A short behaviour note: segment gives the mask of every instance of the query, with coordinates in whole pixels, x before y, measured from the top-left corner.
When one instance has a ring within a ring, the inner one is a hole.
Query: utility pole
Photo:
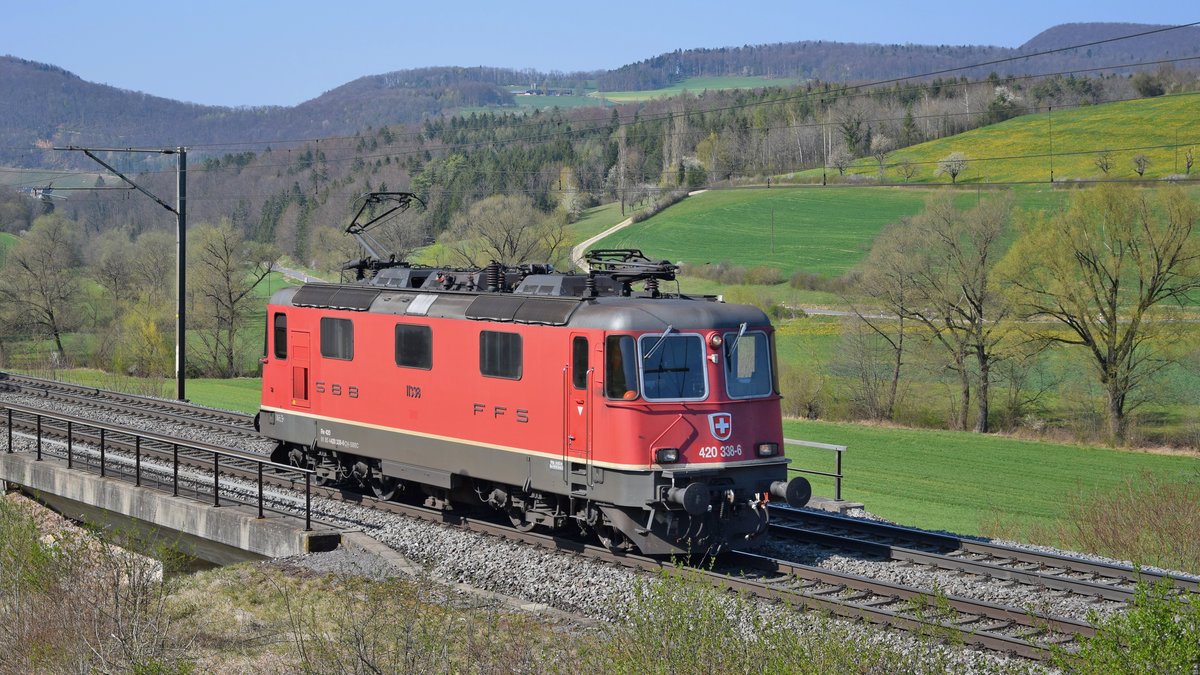
[[[182,145],[174,149],[104,148],[87,148],[75,146],[55,147],[55,150],[80,151],[127,183],[130,188],[138,190],[175,215],[177,222],[177,296],[175,373],[176,377],[176,395],[178,400],[185,400],[186,345],[186,150]],[[97,152],[145,153],[178,156],[177,183],[177,199],[174,207],[136,183],[97,156]]]
[[[1052,186],[1054,182],[1053,147],[1052,111],[1052,106],[1048,106],[1048,111],[1047,116],[1049,135],[1049,153],[1050,175],[1050,182]]]

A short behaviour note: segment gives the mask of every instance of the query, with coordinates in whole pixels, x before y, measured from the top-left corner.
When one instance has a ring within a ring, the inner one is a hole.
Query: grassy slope
[[[791,87],[798,84],[800,80],[789,78],[771,78],[755,76],[742,77],[731,76],[727,77],[701,77],[689,78],[671,86],[655,90],[612,92],[596,92],[591,95],[615,103],[629,103],[679,95],[686,92],[695,93],[708,90],[747,89],[759,89],[767,87]]]
[[[635,224],[599,242],[598,248],[640,248],[652,257],[695,263],[728,261],[747,266],[763,265],[779,268],[787,274],[800,269],[832,276],[840,275],[864,255],[882,226],[903,216],[917,213],[925,195],[913,190],[812,189],[714,190],[689,198],[644,221]],[[771,227],[773,210],[775,223],[773,252]]]
[[[809,187],[799,188],[716,190],[692,196],[648,219],[635,224],[597,243],[598,248],[640,248],[652,257],[697,263],[728,261],[741,266],[769,266],[782,270],[786,276],[798,270],[836,278],[863,259],[881,228],[903,216],[917,214],[934,188]],[[1065,193],[1046,188],[1027,188],[1016,192],[1019,206],[1029,209],[1055,208],[1064,202]],[[967,206],[979,197],[975,191],[962,191],[957,198]],[[774,248],[772,252],[772,217],[774,221]]]
[[[15,235],[7,233],[0,232],[0,264],[2,264],[6,256],[7,252],[12,246],[16,244],[19,239]]]
[[[1149,454],[976,435],[966,433],[883,428],[859,425],[804,421],[785,424],[787,438],[847,445],[843,469],[845,477],[843,498],[864,502],[871,511],[902,523],[967,533],[979,533],[984,522],[1006,520],[1027,525],[1049,525],[1062,510],[1066,496],[1076,490],[1111,490],[1147,471],[1174,480],[1200,473],[1200,458]],[[832,452],[789,447],[788,453],[799,467],[833,471]],[[832,479],[814,477],[815,493],[832,495]]]
[[[954,136],[927,142],[894,152],[887,160],[892,164],[904,161],[919,163],[919,172],[913,182],[949,182],[948,177],[935,177],[936,161],[954,152],[963,152],[971,161],[958,179],[958,183],[1022,181],[1049,182],[1050,171],[1050,137],[1052,128],[1054,177],[1058,181],[1106,177],[1095,165],[1096,154],[1103,149],[1111,149],[1112,165],[1106,178],[1136,179],[1131,160],[1138,152],[1147,155],[1152,161],[1145,178],[1159,178],[1184,172],[1183,150],[1189,145],[1200,146],[1200,134],[1194,124],[1200,113],[1200,95],[1192,94],[1126,101],[1023,116]],[[847,173],[877,176],[877,166],[873,159],[859,160]],[[1184,146],[1178,153],[1171,147],[1177,142]],[[819,169],[801,175],[820,176]],[[893,172],[889,180],[902,180]],[[1200,172],[1200,168],[1193,167],[1193,176]]]

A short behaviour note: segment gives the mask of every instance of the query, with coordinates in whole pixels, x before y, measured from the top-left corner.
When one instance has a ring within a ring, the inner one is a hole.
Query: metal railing
[[[784,438],[785,444],[834,451],[836,456],[834,473],[788,467],[790,471],[812,475],[816,475],[834,478],[835,501],[842,501],[843,457],[843,453],[847,450],[847,446],[820,443]]]
[[[170,489],[173,496],[180,496],[180,482],[181,448],[185,451],[183,464],[190,460],[198,464],[211,464],[212,478],[211,486],[213,507],[221,507],[220,479],[222,458],[228,459],[226,471],[236,470],[233,464],[244,462],[254,464],[257,470],[245,479],[257,482],[257,518],[265,518],[264,482],[263,477],[265,467],[281,473],[303,476],[305,499],[304,509],[305,531],[311,531],[311,489],[313,469],[280,464],[247,452],[195,441],[185,441],[149,431],[130,429],[63,413],[49,413],[39,409],[10,403],[2,406],[6,411],[8,444],[7,453],[14,453],[14,411],[36,421],[36,461],[43,461],[43,420],[53,420],[65,424],[67,469],[76,469],[82,460],[91,467],[91,455],[80,457],[74,446],[76,438],[85,436],[78,432],[79,427],[98,430],[99,475],[108,478],[112,473],[129,477],[127,469],[122,471],[120,464],[109,461],[106,450],[114,442],[107,436],[108,432],[131,438],[132,442],[117,444],[131,447],[134,458],[133,482],[138,487],[148,487],[143,479],[142,458],[147,454],[160,456],[166,462],[166,450],[147,452],[143,447],[143,440],[170,447],[171,478]],[[227,495],[226,501],[243,504],[249,503]],[[291,516],[291,512],[275,509],[269,510]],[[165,491],[162,481],[158,479],[157,486]],[[193,490],[198,497],[201,493],[198,486]]]

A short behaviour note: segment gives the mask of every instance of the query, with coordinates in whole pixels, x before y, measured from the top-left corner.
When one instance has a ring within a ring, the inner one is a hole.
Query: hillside
[[[512,96],[498,84],[518,75],[513,71],[482,68],[431,68],[360,78],[294,107],[233,108],[186,103],[85,81],[74,74],[55,66],[4,56],[0,58],[0,99],[7,103],[0,124],[0,163],[26,167],[57,168],[78,158],[48,149],[55,145],[130,146],[176,146],[254,140],[263,142],[353,134],[362,128],[415,121],[460,106],[510,104]]]
[[[1200,133],[1193,123],[1200,115],[1200,94],[1183,94],[1096,105],[1025,116],[896,151],[888,157],[890,182],[901,182],[900,166],[904,162],[912,162],[919,171],[910,182],[949,183],[948,177],[934,175],[938,161],[953,152],[965,153],[969,161],[966,169],[956,178],[958,183],[979,184],[1009,182],[1049,182],[1051,165],[1050,151],[1052,146],[1055,182],[1108,178],[1137,179],[1132,159],[1140,153],[1151,160],[1143,177],[1157,179],[1186,172],[1186,152],[1200,150]],[[863,159],[847,170],[847,176],[878,177],[878,167],[874,159]],[[1097,166],[1097,159],[1107,150],[1111,163],[1107,174]],[[816,178],[821,172],[815,169],[798,175]],[[1200,167],[1193,165],[1192,174],[1200,174]]]
[[[752,46],[681,50],[657,56],[599,75],[596,86],[603,91],[659,89],[692,77],[761,76],[844,82],[879,80],[948,69],[1066,47],[1152,30],[1163,26],[1120,23],[1074,23],[1051,27],[1016,49],[991,46],[952,45],[870,44],[809,41]],[[1117,66],[1116,73],[1129,74],[1118,66],[1147,60],[1200,55],[1200,28],[1192,27],[1118,42],[954,73],[974,79],[985,77],[993,70],[1003,75],[1056,72],[1099,66]]]
[[[39,167],[82,166],[78,158],[47,150],[54,145],[130,146],[189,145],[253,141],[268,142],[354,134],[370,127],[415,122],[453,110],[502,106],[517,109],[510,88],[527,86],[531,79],[561,97],[565,106],[586,102],[577,98],[593,86],[601,92],[640,91],[669,88],[691,78],[772,78],[776,85],[802,80],[841,82],[887,79],[946,69],[1148,29],[1134,24],[1070,24],[1049,29],[1018,49],[984,46],[882,45],[815,41],[752,46],[680,50],[602,73],[548,74],[487,67],[443,67],[408,70],[361,77],[296,106],[239,108],[196,105],[86,81],[63,69],[10,56],[0,57],[0,99],[7,103],[0,124],[0,165]],[[996,70],[1013,75],[1116,65],[1115,72],[1128,72],[1122,65],[1154,58],[1176,58],[1200,53],[1200,28],[1188,28],[1141,39],[1004,64]],[[973,78],[987,77],[992,67],[954,73]],[[556,106],[556,96],[546,96],[540,105]]]

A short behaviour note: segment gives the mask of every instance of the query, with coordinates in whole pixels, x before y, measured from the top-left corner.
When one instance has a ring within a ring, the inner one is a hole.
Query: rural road
[[[629,217],[617,224],[586,240],[571,249],[570,260],[580,270],[584,272],[588,271],[587,265],[584,259],[584,254],[592,245],[614,233],[623,229],[633,223],[632,217]],[[703,189],[694,191],[688,193],[689,197],[708,191]]]
[[[274,264],[271,269],[282,274],[286,277],[306,283],[311,282],[323,282],[326,280],[308,275],[304,272],[285,267],[278,264]]]

